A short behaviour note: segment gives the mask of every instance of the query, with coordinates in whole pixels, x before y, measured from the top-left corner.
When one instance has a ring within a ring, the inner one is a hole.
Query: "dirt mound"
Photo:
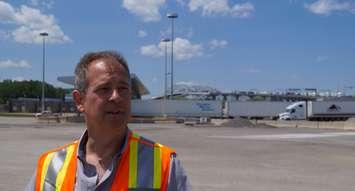
[[[221,124],[221,126],[228,127],[252,127],[256,126],[247,119],[239,118],[233,118],[235,119],[230,119],[230,120]]]
[[[257,121],[253,121],[253,122],[247,119],[241,118],[233,118],[235,119],[231,119],[226,122],[222,123],[220,126],[225,127],[234,127],[239,128],[237,127],[246,128],[254,127],[267,128],[272,127],[274,126],[267,125],[263,123],[258,123]]]

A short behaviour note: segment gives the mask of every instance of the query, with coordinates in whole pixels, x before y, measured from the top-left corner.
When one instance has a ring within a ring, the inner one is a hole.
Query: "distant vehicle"
[[[286,112],[280,113],[279,115],[279,119],[284,120],[300,120],[304,119],[311,120],[325,121],[336,120],[346,120],[351,117],[355,117],[355,101],[310,101],[306,102],[302,100],[301,102],[297,102],[286,107]]]
[[[308,120],[346,120],[351,117],[355,117],[355,101],[324,101],[322,102],[311,102],[307,103],[307,116]]]
[[[54,116],[58,116],[58,113],[53,113],[50,111],[42,111],[44,112],[36,113],[35,116],[36,118],[41,117],[47,117]]]
[[[279,115],[279,119],[282,120],[299,120],[306,119],[306,112],[305,107],[306,109],[305,102],[306,101],[301,101],[292,104],[286,107],[286,112],[280,113]]]
[[[271,119],[277,119],[279,113],[285,110],[285,109],[289,104],[288,102],[266,101],[228,101],[226,106],[227,110],[226,116],[233,117],[239,117],[253,119],[262,119],[266,118]]]
[[[167,101],[161,100],[133,100],[131,106],[131,110],[132,116],[138,117],[158,116],[162,116],[164,115],[178,117],[222,117],[222,101],[200,100],[165,100]]]

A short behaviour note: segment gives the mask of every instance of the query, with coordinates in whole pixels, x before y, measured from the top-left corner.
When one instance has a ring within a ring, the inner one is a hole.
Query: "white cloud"
[[[249,2],[237,4],[231,7],[229,4],[228,0],[190,0],[189,4],[188,5],[191,12],[193,12],[201,9],[202,11],[202,15],[204,16],[219,15],[229,15],[233,17],[240,18],[245,18],[249,17],[254,10],[254,8],[253,4],[249,3]]]
[[[186,60],[190,59],[194,57],[202,56],[203,54],[202,49],[202,45],[198,44],[191,44],[189,40],[180,38],[176,38],[174,42],[174,55],[177,60]]]
[[[149,45],[143,46],[141,47],[141,51],[140,51],[142,55],[154,57],[159,57],[163,56],[163,48],[159,46],[163,43],[158,44],[160,45]]]
[[[310,4],[305,4],[305,8],[312,12],[313,13],[321,15],[330,15],[332,12],[337,11],[347,11],[352,13],[355,14],[355,4],[351,2],[345,1],[341,2],[337,0],[318,0]]]
[[[229,43],[225,40],[218,40],[215,39],[211,40],[208,44],[209,48],[212,50],[218,48],[223,48],[227,46],[228,44]]]
[[[250,68],[242,70],[242,72],[247,73],[260,73],[261,71],[261,70],[254,68]]]
[[[44,8],[49,9],[53,8],[54,2],[53,0],[29,0],[29,4],[32,6],[36,6],[34,7],[40,6]]]
[[[0,60],[0,68],[31,68],[31,66],[27,61],[23,60],[17,61],[19,62],[14,61],[7,59],[9,60]]]
[[[181,38],[176,38],[174,42],[174,58],[177,60],[186,60],[203,55],[203,49],[202,45],[198,44],[192,44],[189,40]],[[165,52],[165,42],[161,42],[157,45],[149,45],[141,47],[141,54],[147,56],[156,57],[160,57],[164,56]],[[167,49],[169,54],[170,54],[171,48],[171,43],[167,43]]]
[[[142,38],[147,36],[147,32],[143,30],[139,30],[137,34],[138,37]]]
[[[159,21],[161,18],[161,16],[159,12],[160,7],[165,3],[165,0],[123,0],[123,7],[127,9],[130,12],[136,15],[142,19],[145,22]]]
[[[253,4],[249,3],[246,3],[242,4],[238,4],[234,5],[230,12],[231,12],[231,15],[235,17],[242,18],[246,18],[250,17],[252,12],[255,10]]]
[[[7,23],[7,22],[9,23],[13,22],[13,21],[15,18],[15,14],[14,14],[15,12],[13,8],[10,4],[6,3],[7,2],[0,1],[0,22]]]
[[[188,5],[190,9],[190,11],[197,11],[198,9],[202,9],[202,14],[204,15],[223,14],[227,13],[230,9],[229,5],[228,4],[228,0],[190,0],[189,4]]]
[[[40,10],[23,5],[22,5],[20,9],[16,10],[9,4],[3,1],[0,1],[0,23],[4,23],[17,25],[19,27],[11,32],[11,36],[16,42],[25,43],[42,43],[42,37],[38,34],[42,32],[46,32],[50,34],[47,38],[47,42],[52,43],[65,43],[71,41],[69,37],[65,35],[61,29],[56,23],[55,19],[53,15],[47,15],[43,14]]]

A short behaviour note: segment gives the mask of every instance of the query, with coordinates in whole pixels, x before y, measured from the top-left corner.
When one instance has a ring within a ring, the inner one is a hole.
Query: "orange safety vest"
[[[111,186],[111,191],[144,190],[159,190],[166,191],[167,189],[170,167],[171,155],[176,153],[171,149],[158,143],[155,143],[140,136],[130,131],[129,136],[128,144],[124,150],[117,169],[116,171],[114,180]],[[35,185],[35,190],[38,191],[50,190],[63,191],[74,190],[75,188],[77,161],[77,150],[79,142],[78,140],[72,143],[48,152],[42,154],[38,161]]]

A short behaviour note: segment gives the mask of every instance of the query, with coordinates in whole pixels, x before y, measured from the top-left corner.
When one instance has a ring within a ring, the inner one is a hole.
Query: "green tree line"
[[[32,81],[34,80],[26,81],[19,81],[5,80],[1,82],[0,83],[0,104],[4,104],[7,103],[8,99],[13,98],[18,98],[22,97],[27,98],[41,98],[42,90],[42,82],[40,81]],[[62,88],[57,88],[52,85],[45,83],[45,97],[48,98],[57,98],[64,99],[65,94],[66,90]]]

